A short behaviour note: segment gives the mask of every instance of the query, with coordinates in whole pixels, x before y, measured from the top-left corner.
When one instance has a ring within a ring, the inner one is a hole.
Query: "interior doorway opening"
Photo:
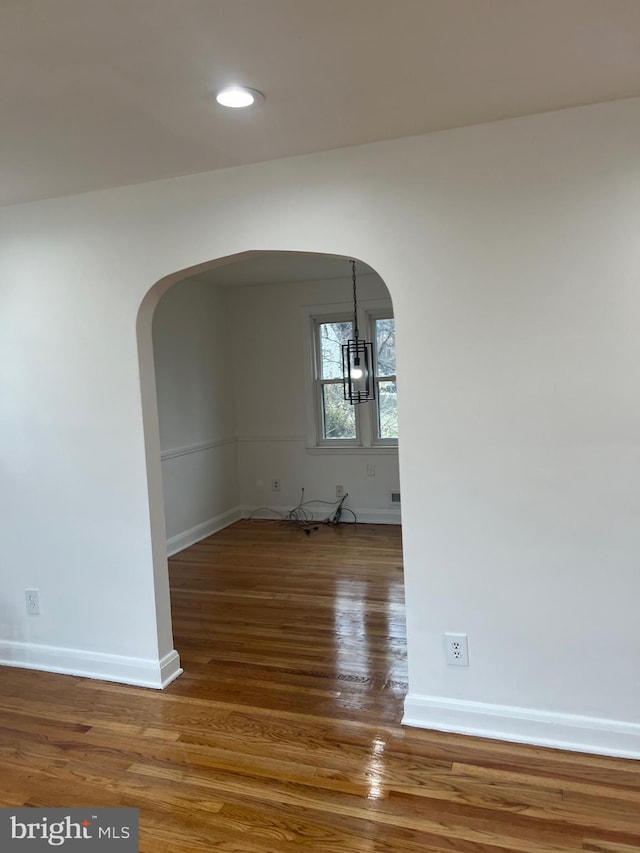
[[[151,520],[157,586],[168,588],[166,558],[243,518],[283,518],[296,509],[296,519],[310,535],[316,522],[335,520],[333,510],[340,506],[338,521],[400,525],[395,367],[392,372],[389,359],[395,344],[391,295],[375,271],[358,260],[358,302],[364,327],[380,344],[386,360],[376,402],[354,407],[337,397],[338,383],[328,363],[335,359],[336,331],[352,312],[351,269],[348,257],[298,252],[249,252],[183,271],[157,283],[140,311],[139,332]],[[170,613],[165,614],[170,635]]]

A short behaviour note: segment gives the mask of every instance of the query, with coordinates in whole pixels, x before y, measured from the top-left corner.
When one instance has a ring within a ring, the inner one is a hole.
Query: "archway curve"
[[[163,491],[159,416],[152,330],[155,311],[161,299],[173,285],[224,267],[230,267],[247,260],[278,255],[289,255],[293,258],[322,258],[345,261],[354,256],[334,253],[305,250],[252,249],[220,257],[179,270],[161,278],[150,287],[139,306],[136,324],[145,451],[151,540],[159,651],[161,659],[170,654],[176,657],[173,647],[167,554],[166,521]],[[179,669],[163,679],[163,687],[183,671]],[[355,257],[356,261],[371,271],[375,272],[366,262]]]

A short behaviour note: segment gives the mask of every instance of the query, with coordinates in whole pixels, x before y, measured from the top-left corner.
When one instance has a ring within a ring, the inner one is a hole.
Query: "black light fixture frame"
[[[353,289],[354,319],[353,323],[354,337],[342,346],[343,398],[353,405],[375,400],[375,374],[374,369],[373,346],[371,342],[360,340],[358,325],[356,279],[356,266],[355,261],[351,259]],[[362,371],[362,378],[356,378],[353,374],[356,367]]]

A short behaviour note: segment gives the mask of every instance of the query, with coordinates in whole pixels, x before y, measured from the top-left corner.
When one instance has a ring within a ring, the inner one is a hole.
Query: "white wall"
[[[639,594],[640,406],[633,369],[640,361],[638,270],[640,100],[629,100],[7,209],[1,213],[0,363],[3,367],[2,609],[3,658],[15,661],[18,649],[46,644],[161,662],[170,651],[159,467],[152,452],[159,442],[152,404],[153,373],[148,356],[152,304],[164,284],[144,301],[140,322],[142,401],[139,386],[135,313],[154,282],[192,265],[250,250],[314,251],[363,258],[391,289],[397,325],[402,482],[410,674],[407,720],[422,724],[640,756],[637,606]],[[469,632],[471,667],[447,668],[441,638],[444,630]],[[41,589],[43,616],[24,615],[23,589],[33,585]],[[88,597],[101,603],[97,612],[78,605]]]
[[[229,354],[230,335],[224,295],[221,289],[199,280],[186,280],[175,284],[160,299],[153,317],[153,341],[164,491],[164,502],[168,552],[174,553],[203,538],[240,516],[232,377],[232,360]]]
[[[331,309],[351,311],[351,278],[243,286],[225,286],[224,270],[220,282],[212,283],[202,278],[186,279],[173,285],[161,298],[153,316],[153,343],[168,554],[174,553],[262,506],[274,510],[258,514],[269,519],[297,505],[303,486],[306,500],[334,501],[338,482],[349,493],[344,506],[353,510],[360,521],[400,523],[399,508],[390,506],[389,491],[399,489],[397,448],[363,450],[309,450],[307,395],[310,374],[307,358],[308,313]],[[360,276],[359,301],[362,306],[391,300],[387,289],[377,276]],[[318,502],[307,509],[325,517],[332,508]],[[278,494],[270,490],[273,478],[282,484]],[[374,465],[375,476],[368,475],[366,466]]]
[[[310,368],[308,357],[309,315],[329,310],[352,311],[352,283],[349,275],[341,279],[237,287],[228,289],[229,326],[232,330],[234,378],[237,420],[239,477],[245,514],[265,505],[284,512],[297,504],[304,487],[305,499],[336,500],[336,485],[343,485],[348,495],[345,506],[353,510],[361,522],[400,523],[399,508],[390,506],[390,491],[399,489],[398,456],[396,448],[362,450],[326,448],[317,449],[309,432],[312,419],[308,398]],[[388,290],[378,276],[366,275],[358,278],[358,298],[360,306],[390,300]],[[328,515],[331,507],[319,504],[307,507],[321,517]],[[272,479],[279,479],[281,488],[276,494],[271,489]],[[367,476],[367,465],[374,465],[375,477]],[[345,512],[345,521],[352,517]],[[348,260],[344,267],[349,272]]]

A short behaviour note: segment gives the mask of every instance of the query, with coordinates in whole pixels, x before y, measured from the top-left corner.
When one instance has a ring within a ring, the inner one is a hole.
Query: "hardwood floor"
[[[0,806],[131,806],[140,808],[142,853],[192,853],[215,850],[225,853],[444,853],[555,853],[582,850],[604,853],[640,852],[640,763],[401,728],[402,702],[406,688],[404,608],[399,527],[363,526],[322,527],[309,535],[276,522],[240,522],[170,559],[175,641],[186,673],[163,692],[4,667],[0,687]]]

